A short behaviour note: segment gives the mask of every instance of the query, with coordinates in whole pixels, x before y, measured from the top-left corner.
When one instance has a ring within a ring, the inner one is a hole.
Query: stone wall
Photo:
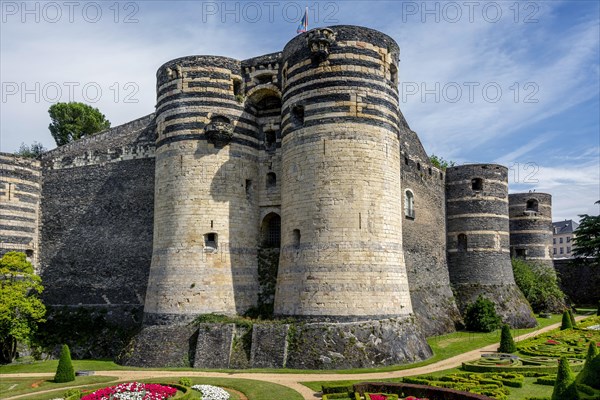
[[[403,126],[401,130],[401,175],[402,197],[398,204],[404,215],[402,234],[404,252],[411,298],[414,312],[426,336],[438,335],[454,331],[456,324],[461,325],[462,319],[454,301],[450,285],[446,259],[445,200],[445,173],[432,165],[416,134]]]
[[[560,286],[571,302],[581,305],[588,305],[597,306],[600,299],[600,264],[592,262],[583,262],[572,259],[558,259],[554,261],[554,267],[558,275]]]
[[[33,264],[37,272],[38,269],[39,243],[39,215],[41,180],[40,162],[38,160],[18,157],[12,154],[0,153],[0,257],[11,250],[26,253],[28,258]]]
[[[121,318],[123,326],[139,325],[140,319],[135,317],[144,301],[152,247],[152,228],[154,204],[154,172],[152,115],[142,119],[62,147],[44,154],[42,159],[43,173],[42,187],[40,272],[45,288],[43,295],[44,303],[53,306],[85,307],[92,312],[103,310],[113,314],[110,320],[117,321]]]

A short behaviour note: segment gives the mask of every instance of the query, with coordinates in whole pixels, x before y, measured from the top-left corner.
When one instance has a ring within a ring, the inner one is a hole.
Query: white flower
[[[195,385],[191,388],[200,392],[201,392],[203,400],[229,400],[230,396],[225,390],[219,387],[208,385]]]

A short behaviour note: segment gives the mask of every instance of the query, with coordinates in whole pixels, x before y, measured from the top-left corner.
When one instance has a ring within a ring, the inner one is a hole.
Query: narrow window
[[[441,171],[439,175],[441,181],[442,179],[443,181],[443,174]]]
[[[473,178],[471,181],[473,191],[482,191],[483,189],[483,180],[480,178]]]
[[[303,126],[304,124],[304,119],[305,115],[304,110],[304,106],[300,105],[297,105],[292,108],[292,118],[293,123],[297,126]]]
[[[277,187],[276,186],[277,181],[276,174],[272,172],[269,172],[266,177],[266,188],[268,189]]]
[[[561,238],[563,237],[559,238],[559,243],[562,244],[563,242],[563,238]]]
[[[556,255],[557,253],[557,249],[555,248],[553,248],[553,254]]]
[[[567,253],[571,253],[571,247],[569,246],[567,246]]]
[[[563,247],[560,247],[560,254],[564,254],[564,252]]]
[[[571,237],[566,237],[566,242],[569,243],[570,243],[571,239]]]
[[[398,69],[395,64],[391,63],[390,66],[390,79],[393,85],[396,86],[398,85]]]
[[[432,169],[430,166],[428,169],[428,173],[431,177],[432,173]]]
[[[404,157],[404,161],[405,165],[407,165],[408,167],[409,163],[409,159],[408,157]]]
[[[526,204],[526,211],[531,211],[538,212],[538,201],[535,199],[529,199]]]
[[[218,244],[217,239],[217,234],[215,233],[208,233],[204,235],[205,244],[205,248],[214,249],[216,249]]]
[[[253,192],[253,187],[252,180],[248,179],[246,179],[245,184],[245,188],[246,196],[247,200],[251,200]]]
[[[417,163],[417,170],[421,171],[419,170],[421,170],[421,166],[420,163]]]
[[[467,236],[464,234],[460,234],[458,235],[457,248],[459,252],[466,252],[467,250]]]
[[[553,244],[556,244],[556,238],[553,238]]]
[[[238,79],[234,79],[233,82],[233,86],[234,96],[240,96],[242,95],[241,91],[242,85],[242,81]]]
[[[265,148],[268,150],[274,150],[276,147],[276,132],[274,131],[269,131],[265,132]]]
[[[301,234],[299,229],[294,229],[293,232],[293,243],[294,247],[298,248],[300,246]]]
[[[405,194],[405,216],[408,218],[413,219],[415,218],[414,201],[414,195],[412,191],[406,189]]]

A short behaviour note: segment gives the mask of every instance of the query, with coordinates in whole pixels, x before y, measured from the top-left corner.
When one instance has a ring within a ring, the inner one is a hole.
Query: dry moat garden
[[[59,361],[23,362],[0,367],[0,398],[88,400],[113,399],[164,399],[245,400],[299,399],[308,398],[306,392],[314,392],[312,398],[354,400],[426,399],[430,400],[473,399],[523,400],[530,399],[600,399],[600,316],[587,316],[571,327],[562,320],[562,327],[517,342],[514,351],[501,353],[496,351],[497,343],[504,339],[499,330],[487,333],[458,332],[428,339],[435,355],[430,360],[410,365],[372,369],[333,371],[278,370],[210,371],[177,368],[154,370],[119,366],[111,361],[93,360],[72,360],[73,370],[79,372],[74,381],[59,383],[56,374]],[[564,316],[554,315],[549,318],[538,318],[539,328],[509,331],[512,337],[521,337],[541,328],[559,323]],[[473,360],[464,360],[460,366],[449,369],[439,363],[490,345],[493,349],[474,353]],[[296,390],[301,383],[305,393]],[[151,379],[136,379],[142,376]],[[129,376],[137,378],[125,380]]]

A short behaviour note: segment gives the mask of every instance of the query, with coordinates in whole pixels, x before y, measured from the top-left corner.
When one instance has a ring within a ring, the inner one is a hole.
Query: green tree
[[[24,253],[16,252],[7,252],[0,260],[0,363],[10,363],[16,357],[17,341],[29,344],[37,328],[37,324],[44,321],[45,308],[38,296],[43,290],[40,277],[35,274],[31,264]]]
[[[465,318],[465,325],[468,330],[482,332],[491,332],[499,328],[501,324],[501,318],[496,314],[494,303],[481,295],[479,295],[476,301],[467,306]]]
[[[550,400],[578,400],[579,396],[576,389],[575,380],[567,359],[565,356],[560,357],[557,377],[552,395]]]
[[[581,219],[578,228],[574,231],[573,243],[574,245],[573,254],[577,259],[591,258],[597,262],[600,262],[600,215],[592,216],[587,214],[579,215]],[[594,203],[596,204],[600,204],[600,199]]]
[[[513,274],[517,285],[528,301],[535,312],[552,312],[557,313],[562,311],[566,308],[565,297],[559,286],[558,280],[555,270],[551,267],[546,265],[533,263],[515,257],[512,261]]]
[[[436,167],[442,170],[446,170],[448,167],[452,167],[455,166],[455,162],[446,160],[444,158],[437,156],[433,153],[430,157],[430,162]]]
[[[560,330],[570,329],[573,328],[571,318],[568,311],[566,309],[563,313],[562,317],[562,321],[561,325]]]
[[[70,382],[75,380],[75,376],[74,367],[73,368],[70,352],[68,345],[62,345],[59,361],[54,379],[56,383]]]
[[[42,144],[35,141],[29,146],[24,143],[21,144],[19,150],[13,154],[23,157],[30,158],[38,158],[42,154],[48,150]]]
[[[504,353],[514,353],[517,349],[516,345],[513,339],[511,334],[509,325],[505,324],[502,327],[500,345],[497,351]]]
[[[58,146],[61,146],[86,136],[92,135],[106,129],[110,128],[110,123],[98,109],[82,103],[70,102],[72,103],[56,103],[49,107],[49,114],[52,122],[49,126],[49,129]]]

